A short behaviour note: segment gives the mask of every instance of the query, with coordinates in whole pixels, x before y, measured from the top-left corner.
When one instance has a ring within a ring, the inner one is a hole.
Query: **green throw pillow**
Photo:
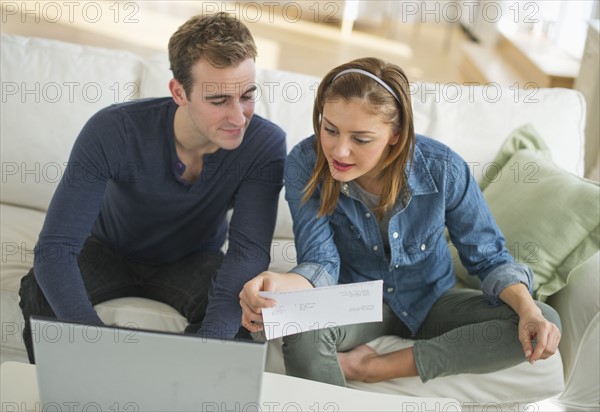
[[[546,144],[531,124],[526,124],[516,129],[508,136],[493,162],[494,167],[488,168],[484,177],[479,184],[481,190],[484,190],[491,182],[495,181],[500,170],[518,150],[529,149],[541,152],[550,159],[551,154]]]
[[[578,177],[560,168],[547,158],[545,151],[532,149],[516,150],[501,168],[499,173],[489,182],[483,191],[484,196],[496,220],[506,239],[506,246],[517,262],[523,263],[531,267],[535,273],[534,286],[534,295],[536,299],[544,300],[565,286],[572,269],[599,251],[600,247],[600,188],[598,184]]]

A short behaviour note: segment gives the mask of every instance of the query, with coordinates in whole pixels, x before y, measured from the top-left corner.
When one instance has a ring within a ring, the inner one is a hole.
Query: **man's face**
[[[256,86],[255,79],[255,64],[253,59],[244,60],[238,66],[223,68],[215,68],[207,60],[201,59],[192,67],[194,83],[189,95],[184,92],[182,88],[183,97],[180,101],[176,100],[180,107],[182,124],[185,135],[177,138],[184,138],[187,142],[200,145],[211,144],[227,150],[235,149],[241,144],[243,137],[254,111]]]

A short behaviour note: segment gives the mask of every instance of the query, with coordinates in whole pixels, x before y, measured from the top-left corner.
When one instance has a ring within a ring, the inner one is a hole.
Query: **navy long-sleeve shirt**
[[[128,259],[149,264],[170,263],[202,250],[217,251],[222,247],[229,231],[228,250],[210,291],[208,307],[202,330],[208,336],[233,337],[240,326],[241,314],[238,295],[244,283],[267,268],[270,260],[270,248],[276,216],[278,196],[283,183],[283,165],[286,153],[284,132],[276,125],[256,115],[252,117],[241,145],[235,150],[219,150],[205,156],[202,170],[197,180],[191,184],[181,179],[185,166],[179,159],[175,148],[174,119],[177,106],[170,97],[135,101],[110,106],[98,112],[84,126],[74,145],[64,174],[51,201],[35,252],[34,273],[57,318],[99,324],[100,320],[87,296],[76,259],[87,237],[91,234],[111,244]],[[225,215],[232,207],[233,212],[229,226]]]

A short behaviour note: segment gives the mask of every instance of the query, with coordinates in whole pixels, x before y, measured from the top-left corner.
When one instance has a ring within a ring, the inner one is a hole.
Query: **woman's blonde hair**
[[[192,66],[201,58],[205,59],[213,66],[217,68],[233,67],[249,58],[255,59],[257,55],[257,49],[253,38],[248,28],[240,21],[224,12],[204,16],[200,15],[194,16],[187,21],[171,36],[168,46],[169,61],[174,78],[181,83],[187,95],[191,94],[194,81],[192,73]]]
[[[365,108],[391,126],[393,134],[399,136],[397,143],[389,146],[375,172],[382,173],[383,183],[379,206],[374,211],[379,218],[395,204],[402,191],[407,189],[407,181],[406,168],[414,153],[415,136],[409,86],[409,82],[403,70],[396,65],[387,63],[377,58],[361,58],[339,66],[330,71],[324,78],[318,88],[313,111],[313,125],[315,136],[316,164],[304,190],[303,201],[307,201],[321,183],[320,209],[318,213],[319,217],[333,213],[339,196],[340,182],[333,178],[320,141],[320,131],[324,105],[333,99],[343,99],[347,101],[354,98],[363,99]],[[355,72],[345,73],[336,78],[339,73],[349,69],[357,69],[366,71],[377,77],[391,88],[395,96],[375,80],[364,74]]]

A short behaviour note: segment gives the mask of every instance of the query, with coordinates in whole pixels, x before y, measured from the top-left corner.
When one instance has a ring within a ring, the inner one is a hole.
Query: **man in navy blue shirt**
[[[171,97],[141,100],[113,105],[98,112],[84,126],[73,147],[66,171],[51,202],[35,251],[34,268],[21,280],[20,303],[25,321],[24,338],[30,361],[34,363],[29,316],[36,315],[91,324],[103,324],[93,306],[106,300],[128,296],[140,296],[164,302],[176,308],[191,323],[186,330],[209,337],[229,339],[241,336],[239,294],[246,281],[267,269],[286,152],[284,132],[276,125],[254,114],[256,45],[248,29],[240,22],[224,13],[203,17],[193,17],[179,28],[169,41],[169,58],[174,77],[169,84]],[[227,236],[229,245],[224,255],[221,250]],[[229,223],[226,214],[231,208],[233,212]]]

